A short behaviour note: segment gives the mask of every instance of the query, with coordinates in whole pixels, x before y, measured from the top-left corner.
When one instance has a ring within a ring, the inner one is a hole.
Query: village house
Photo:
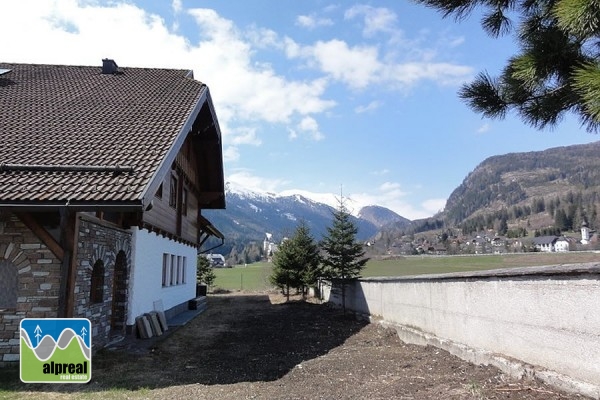
[[[169,318],[188,308],[188,301],[196,297],[196,262],[198,251],[209,235],[223,240],[223,235],[202,216],[202,209],[223,209],[225,205],[221,134],[208,87],[194,79],[190,70],[146,68],[121,68],[112,60],[105,59],[97,66],[34,65],[0,63],[0,245],[0,366],[19,360],[19,323],[22,318],[71,317],[88,318],[92,321],[94,350],[133,331],[136,317],[154,310],[163,310]]]

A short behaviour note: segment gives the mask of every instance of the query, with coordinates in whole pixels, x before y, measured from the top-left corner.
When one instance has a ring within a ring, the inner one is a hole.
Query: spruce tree
[[[290,297],[290,288],[299,287],[301,281],[297,256],[297,251],[294,241],[286,238],[278,247],[277,251],[273,255],[273,269],[270,278],[270,282],[277,287],[281,289],[283,294],[286,295],[288,302]]]
[[[310,230],[304,221],[301,221],[297,227],[292,237],[283,241],[278,250],[274,255],[273,260],[274,267],[270,279],[273,284],[282,289],[288,300],[290,295],[290,288],[298,289],[305,296],[307,287],[315,283],[320,273],[319,267],[320,263],[318,247],[310,234]]]
[[[199,255],[197,259],[197,271],[196,275],[197,279],[197,283],[204,283],[209,287],[213,285],[216,276],[210,262],[205,255]]]
[[[297,256],[299,261],[301,287],[303,299],[306,295],[307,290],[310,286],[314,286],[321,274],[319,250],[317,243],[314,240],[310,233],[310,227],[302,220],[296,229],[293,239],[298,252]]]
[[[339,208],[333,215],[333,219],[332,226],[327,228],[327,234],[323,239],[321,243],[321,249],[324,251],[322,263],[324,267],[323,274],[327,278],[340,280],[342,293],[342,306],[345,314],[346,308],[346,286],[350,280],[358,277],[369,258],[363,258],[365,253],[362,245],[356,241],[357,228],[351,219],[350,215],[345,206],[341,197]]]
[[[444,16],[453,16],[457,19],[464,19],[475,9],[480,7],[485,11],[480,25],[492,38],[512,33],[519,46],[519,52],[510,58],[499,77],[492,77],[486,72],[480,73],[472,83],[463,86],[458,94],[471,108],[487,117],[503,118],[510,109],[516,111],[523,121],[537,128],[552,127],[568,112],[574,113],[589,132],[597,132],[600,127],[600,55],[597,48],[600,35],[600,2],[596,0],[490,0],[486,1],[470,0],[416,0],[417,2],[441,11]]]

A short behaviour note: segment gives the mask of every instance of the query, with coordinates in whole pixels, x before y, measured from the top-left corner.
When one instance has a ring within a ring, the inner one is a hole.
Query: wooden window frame
[[[178,194],[178,179],[175,175],[171,175],[169,189],[170,187],[169,198],[169,206],[175,209],[177,209]]]
[[[187,216],[188,202],[189,196],[189,192],[187,188],[185,186],[182,191],[182,199],[181,212],[182,216]]]

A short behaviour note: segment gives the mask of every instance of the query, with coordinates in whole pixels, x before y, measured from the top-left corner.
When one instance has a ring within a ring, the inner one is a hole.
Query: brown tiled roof
[[[25,202],[65,204],[105,202],[127,204],[140,204],[145,189],[184,127],[198,110],[197,106],[208,90],[205,85],[189,77],[189,71],[179,70],[132,68],[120,68],[118,74],[102,74],[102,67],[16,64],[0,63],[0,69],[11,69],[9,73],[0,75],[0,205]],[[126,167],[126,172],[119,172],[117,167]]]

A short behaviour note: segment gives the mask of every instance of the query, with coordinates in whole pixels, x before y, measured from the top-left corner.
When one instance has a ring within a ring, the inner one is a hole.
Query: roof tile
[[[0,67],[12,70],[0,78],[0,134],[3,139],[0,149],[0,202],[25,201],[130,201],[140,199],[144,189],[179,134],[206,89],[202,83],[186,77],[188,72],[183,70],[136,68],[122,68],[118,75],[102,75],[100,67],[17,64],[0,63]],[[7,164],[58,166],[128,166],[133,168],[133,173],[54,171],[14,171],[1,168]]]

